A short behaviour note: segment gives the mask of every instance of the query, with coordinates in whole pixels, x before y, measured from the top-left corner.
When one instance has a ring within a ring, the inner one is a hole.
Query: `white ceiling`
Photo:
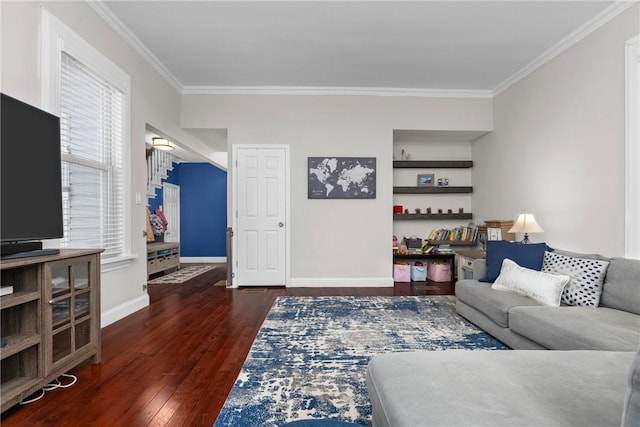
[[[154,58],[170,80],[182,90],[249,87],[384,88],[447,91],[494,91],[513,76],[598,17],[621,2],[592,0],[578,1],[228,1],[117,1],[102,1],[103,9]]]
[[[427,96],[493,96],[629,6],[630,1],[601,0],[429,1],[229,1],[104,0],[88,3],[132,44],[175,88],[183,93],[330,93]],[[226,151],[226,134],[225,130],[193,129],[188,132],[214,151]],[[191,154],[183,153],[187,161],[198,161]]]

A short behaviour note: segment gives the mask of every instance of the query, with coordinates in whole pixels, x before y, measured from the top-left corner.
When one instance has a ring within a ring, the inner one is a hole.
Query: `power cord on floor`
[[[60,388],[67,388],[73,385],[77,382],[77,377],[73,375],[69,374],[63,374],[53,381],[43,387],[38,395],[30,399],[20,401],[19,404],[24,405],[32,403],[40,399],[44,396],[47,391],[51,391]],[[58,379],[62,377],[71,378],[71,381],[65,384],[61,384],[63,383]]]

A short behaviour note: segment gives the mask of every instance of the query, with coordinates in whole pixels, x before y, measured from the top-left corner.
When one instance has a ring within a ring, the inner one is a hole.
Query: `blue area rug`
[[[327,418],[369,426],[371,422],[371,409],[366,387],[366,366],[373,355],[389,352],[424,350],[436,351],[455,348],[472,349],[504,349],[508,348],[455,313],[455,296],[355,297],[278,297],[259,331],[241,371],[215,423],[215,427],[240,426],[278,426],[294,420]]]

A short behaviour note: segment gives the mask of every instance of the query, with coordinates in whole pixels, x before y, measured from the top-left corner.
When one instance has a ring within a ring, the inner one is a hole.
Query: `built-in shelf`
[[[473,161],[469,160],[402,160],[393,162],[393,169],[467,169],[473,167]],[[473,192],[473,186],[393,186],[393,194],[419,195],[468,194]],[[393,217],[394,221],[417,220],[427,221],[434,220],[444,220],[467,221],[473,219],[473,214],[469,212],[455,212],[450,213],[394,213]],[[394,254],[394,261],[402,260],[429,259],[441,259],[450,261],[452,271],[455,271],[454,264],[454,253],[436,253],[423,254],[408,254],[404,255]],[[443,245],[472,247],[476,245],[476,241],[458,240],[428,240],[429,244],[433,246]],[[427,198],[418,197],[418,200],[435,200],[435,198]],[[430,206],[423,201],[420,206]]]
[[[402,160],[400,161],[393,161],[393,167],[396,168],[469,168],[473,167],[473,161],[435,161],[413,160]]]
[[[428,240],[429,244],[433,246],[440,245],[462,246],[473,246],[477,245],[477,241],[455,240]]]
[[[393,260],[402,260],[423,259],[439,259],[452,260],[456,257],[454,253],[435,253],[409,253],[405,254],[395,253],[393,255]]]
[[[473,217],[472,213],[445,213],[441,214],[435,213],[429,214],[425,213],[421,214],[403,214],[394,214],[393,219],[396,220],[456,220],[472,219]]]
[[[467,193],[473,193],[473,187],[469,186],[455,186],[439,187],[435,186],[413,187],[408,187],[402,186],[398,187],[394,186],[393,191],[394,194],[444,194]]]

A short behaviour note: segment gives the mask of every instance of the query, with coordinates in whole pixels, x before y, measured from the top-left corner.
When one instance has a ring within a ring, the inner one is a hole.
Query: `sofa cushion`
[[[570,280],[570,276],[557,274],[552,274],[521,267],[513,261],[507,258],[503,261],[503,265],[500,274],[492,285],[492,289],[504,291],[514,292],[532,299],[545,305],[559,307],[561,298],[564,289]]]
[[[482,313],[458,299],[456,302],[456,313],[460,315],[509,347],[515,350],[546,350],[546,348],[532,341],[527,338],[513,332],[508,328],[502,327],[498,325]]]
[[[610,260],[610,258],[603,256],[599,254],[592,253],[590,254],[574,252],[556,248],[552,251],[555,253],[558,253],[562,255],[577,258],[593,259],[597,260],[608,261]]]
[[[564,274],[570,276],[571,279],[562,294],[562,302],[568,305],[577,306],[586,306],[597,307],[600,300],[604,278],[610,261],[567,256],[554,252],[545,252],[541,271],[556,274]]]
[[[628,427],[637,426],[640,419],[640,346],[636,353],[630,372],[628,383],[628,389],[625,400],[622,421],[622,427]]]
[[[509,326],[512,331],[528,338],[547,348],[555,350],[592,350],[635,351],[640,343],[640,316],[623,311],[602,307],[597,308],[583,307],[549,307],[545,306],[527,307],[513,307],[509,312]]]
[[[503,260],[507,258],[512,260],[522,267],[524,267],[539,271],[541,269],[543,257],[546,250],[553,251],[545,243],[533,244],[526,244],[517,242],[513,242],[498,240],[500,241],[487,241],[486,254],[487,276],[479,280],[486,282],[494,282],[501,270]]]
[[[479,311],[501,327],[509,327],[509,310],[514,307],[519,306],[536,306],[541,304],[527,297],[514,293],[495,290],[491,288],[491,283],[480,282],[476,280],[461,280],[456,283],[455,292],[456,298]]]
[[[640,260],[615,257],[611,259],[603,287],[603,292],[601,298],[601,305],[612,308],[615,308],[633,313],[640,314]]]
[[[527,350],[490,351],[484,350],[448,350],[444,351],[392,353],[374,356],[367,368],[367,385],[373,411],[373,423],[376,427],[459,426],[620,426],[629,369],[634,356],[633,352],[580,351],[574,352]]]

